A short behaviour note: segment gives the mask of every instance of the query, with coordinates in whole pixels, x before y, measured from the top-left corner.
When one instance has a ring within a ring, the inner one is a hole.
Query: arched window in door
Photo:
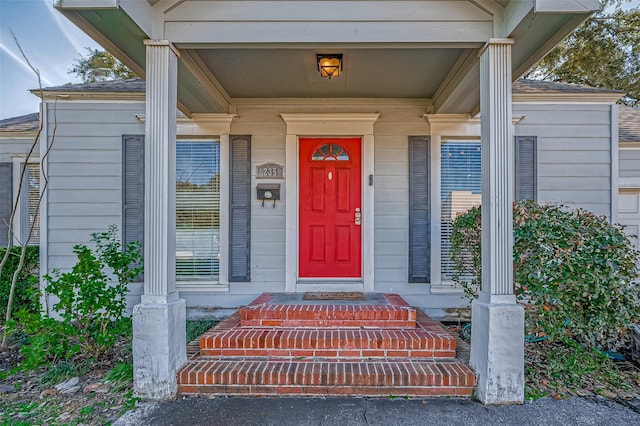
[[[330,143],[321,145],[312,155],[312,160],[317,161],[349,161],[349,155],[343,147],[337,144]]]

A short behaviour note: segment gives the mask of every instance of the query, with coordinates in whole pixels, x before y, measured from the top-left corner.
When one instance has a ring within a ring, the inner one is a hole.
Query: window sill
[[[464,293],[463,287],[454,282],[450,281],[438,283],[431,283],[431,294],[460,294]]]
[[[207,281],[176,281],[176,289],[182,292],[228,292],[230,287],[226,284],[221,284],[217,282]]]

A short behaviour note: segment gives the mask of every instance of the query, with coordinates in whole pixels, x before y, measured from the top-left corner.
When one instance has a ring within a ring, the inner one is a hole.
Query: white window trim
[[[16,209],[13,221],[13,245],[21,245],[20,237],[22,234],[22,220],[21,203],[16,203],[16,199],[18,195],[21,171],[26,159],[26,156],[21,155],[19,156],[13,156],[12,160],[13,164],[12,180],[13,202],[16,207]],[[26,164],[39,164],[40,160],[38,156],[32,154]],[[39,213],[42,218],[42,206]],[[40,191],[42,191],[42,187],[41,185]],[[42,219],[41,224],[42,226]]]
[[[229,292],[228,269],[229,223],[229,210],[228,202],[222,202],[229,199],[229,167],[230,155],[229,155],[231,123],[238,116],[234,114],[194,114],[191,118],[183,117],[177,118],[177,140],[185,140],[194,139],[201,140],[210,139],[219,141],[220,147],[220,198],[221,202],[220,215],[220,242],[219,277],[218,281],[176,281],[176,289],[182,292]],[[136,116],[141,122],[145,121],[145,115]]]
[[[221,217],[219,216],[219,233],[218,276],[218,280],[196,279],[179,280],[176,271],[176,286],[182,290],[189,289],[196,289],[200,291],[210,288],[215,289],[212,291],[220,291],[220,287],[226,289],[226,285],[220,285],[220,279],[221,275],[220,266],[223,251],[222,240],[222,230]],[[222,145],[220,136],[196,136],[183,137],[182,135],[178,135],[175,143],[188,141],[207,144],[208,143],[218,143],[221,151]],[[220,190],[219,197],[220,208],[219,215],[221,215],[222,213],[224,200]],[[220,162],[219,166],[220,168],[222,161],[222,151],[219,157]],[[222,180],[222,171],[220,171],[220,180]]]
[[[442,280],[441,261],[441,203],[440,199],[441,181],[441,163],[440,152],[443,141],[454,140],[480,140],[481,135],[480,116],[472,117],[467,114],[426,114],[422,117],[430,124],[431,148],[431,239],[431,272],[430,285],[431,293],[463,293],[463,288],[455,282]],[[512,120],[513,127],[525,117],[521,115],[513,115]]]
[[[442,239],[441,214],[442,210],[441,189],[442,180],[441,161],[441,153],[442,145],[448,142],[461,142],[465,141],[474,142],[480,142],[480,136],[476,137],[439,137],[440,142],[437,146],[434,142],[433,146],[437,152],[438,163],[437,168],[438,173],[437,180],[437,193],[434,188],[432,200],[438,211],[437,216],[432,216],[435,218],[440,218],[437,223],[439,229],[437,246],[438,278],[436,285],[432,284],[432,293],[461,293],[464,291],[461,285],[452,280],[442,280],[442,261],[441,257],[442,251]],[[432,222],[436,222],[434,219]],[[432,235],[432,241],[434,239]]]

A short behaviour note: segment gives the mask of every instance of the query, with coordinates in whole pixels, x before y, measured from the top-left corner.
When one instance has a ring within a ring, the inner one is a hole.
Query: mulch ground
[[[551,396],[557,399],[575,396],[586,397],[599,395],[608,398],[627,400],[640,398],[640,366],[631,360],[630,353],[624,350],[620,351],[626,360],[607,360],[606,368],[599,369],[580,358],[572,358],[573,349],[569,348],[558,343],[546,342],[527,343],[525,347],[525,354],[526,384],[532,396]],[[564,362],[559,361],[559,353],[563,355]]]
[[[592,361],[596,356],[577,355],[576,350],[559,343],[547,341],[525,344],[525,367],[526,395],[528,399],[534,399],[546,396],[562,399],[572,397],[591,397],[600,396],[617,400],[621,402],[640,399],[640,365],[633,361],[629,350],[624,349],[619,353],[624,356],[625,360],[611,360],[607,359],[601,362]],[[458,324],[449,324],[445,327],[456,336],[460,335],[462,323]],[[467,335],[464,340],[468,342]]]
[[[6,352],[0,352],[0,426],[11,425],[101,425],[110,424],[135,405],[135,400],[130,397],[130,383],[122,389],[115,389],[115,385],[106,380],[106,374],[120,362],[131,363],[130,342],[123,338],[110,356],[100,362],[89,363],[85,360],[74,360],[74,364],[79,367],[71,370],[46,368],[30,372],[20,371],[8,374],[20,362],[19,345],[14,345]],[[622,351],[627,360],[589,364],[584,357],[574,356],[575,350],[556,343],[545,341],[536,343],[527,343],[525,349],[526,390],[527,398],[549,396],[559,399],[577,396],[581,397],[602,396],[622,403],[640,400],[640,366],[630,360],[630,354]],[[454,334],[460,331],[460,325],[448,325],[448,329]],[[60,388],[67,381],[67,391]]]
[[[105,375],[120,362],[130,362],[130,350],[115,351],[106,359],[96,362],[77,359],[73,364],[81,366],[74,368],[68,364],[59,368],[43,368],[36,371],[9,373],[20,361],[19,347],[15,344],[6,352],[0,352],[0,425],[103,425],[112,423],[125,412],[133,407],[135,403],[127,393],[130,389],[130,384],[122,389],[116,389],[117,384],[107,382]],[[130,345],[126,340],[115,346],[128,348]]]

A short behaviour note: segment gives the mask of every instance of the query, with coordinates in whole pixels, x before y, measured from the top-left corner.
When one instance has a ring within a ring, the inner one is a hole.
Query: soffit
[[[201,58],[232,98],[274,98],[278,97],[295,98],[319,97],[324,98],[338,97],[353,98],[431,98],[464,49],[336,49],[322,49],[207,49],[197,51]],[[343,72],[340,77],[331,79],[321,77],[317,69],[316,53],[343,53]]]

